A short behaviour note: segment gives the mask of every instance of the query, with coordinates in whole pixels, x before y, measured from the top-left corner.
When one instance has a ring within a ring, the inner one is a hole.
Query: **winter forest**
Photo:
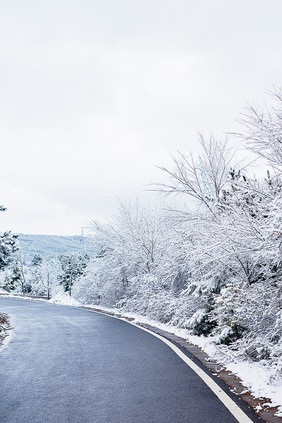
[[[223,351],[241,356],[245,360],[271,363],[270,380],[275,381],[281,368],[281,338],[282,316],[281,308],[282,190],[282,90],[275,89],[271,97],[271,106],[258,108],[250,107],[240,116],[241,133],[235,134],[241,149],[245,149],[245,161],[236,159],[236,151],[230,147],[228,141],[200,136],[201,157],[192,156],[188,151],[177,152],[172,158],[169,166],[160,168],[164,182],[151,187],[157,195],[179,197],[186,207],[156,208],[135,203],[121,204],[119,210],[104,224],[93,222],[88,226],[93,248],[78,254],[66,254],[45,256],[35,255],[31,262],[26,262],[21,252],[17,247],[16,235],[7,232],[1,234],[0,261],[2,292],[54,297],[62,291],[82,303],[118,309],[122,312],[133,312],[157,321],[188,330],[193,335],[207,337]],[[254,176],[255,168],[259,174]]]

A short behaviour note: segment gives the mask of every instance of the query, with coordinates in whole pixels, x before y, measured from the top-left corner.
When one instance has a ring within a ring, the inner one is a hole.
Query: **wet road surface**
[[[0,311],[12,316],[15,327],[10,345],[0,351],[0,423],[7,423],[235,423],[238,422],[199,377],[168,347],[164,343],[147,333],[125,322],[106,316],[76,308],[26,300],[7,298],[0,298]]]

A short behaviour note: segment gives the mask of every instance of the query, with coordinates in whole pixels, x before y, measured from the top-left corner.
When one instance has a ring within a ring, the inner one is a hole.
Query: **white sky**
[[[1,228],[23,233],[58,234],[78,234],[91,219],[103,219],[114,212],[119,200],[127,200],[138,197],[146,201],[152,200],[153,194],[143,191],[149,183],[161,180],[162,174],[153,166],[168,162],[169,153],[178,149],[184,152],[195,148],[198,130],[209,134],[234,129],[234,120],[248,101],[260,103],[274,84],[281,86],[282,64],[282,0],[274,0],[55,0],[42,1],[34,0],[0,1],[0,96],[1,172],[0,201],[8,210],[1,214]]]

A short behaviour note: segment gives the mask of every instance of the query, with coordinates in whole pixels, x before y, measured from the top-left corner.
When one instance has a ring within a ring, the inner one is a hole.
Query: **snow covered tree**
[[[48,300],[50,299],[57,287],[56,285],[58,282],[58,275],[60,271],[61,266],[59,261],[57,257],[55,256],[48,256],[44,258],[41,267],[42,283],[46,291]]]
[[[12,259],[14,253],[18,250],[17,239],[17,235],[11,234],[11,232],[3,232],[5,233],[0,233],[0,270],[2,270],[7,266],[8,266]]]
[[[271,107],[259,108],[249,105],[245,113],[244,113],[239,121],[243,125],[244,131],[238,135],[245,141],[247,147],[257,155],[265,160],[272,168],[272,169],[281,173],[282,169],[282,141],[281,137],[282,129],[282,89],[278,87],[270,93],[275,102]]]
[[[72,288],[74,284],[74,282],[84,275],[89,260],[89,256],[87,254],[83,255],[75,255],[71,254],[69,255],[65,254],[59,256],[59,260],[61,267],[60,272],[57,278],[59,282],[63,287],[66,293],[67,291],[71,297],[72,292]]]
[[[219,204],[224,194],[224,189],[230,185],[230,169],[234,168],[235,153],[228,145],[228,140],[219,141],[212,137],[207,141],[200,134],[200,144],[202,148],[202,152],[198,160],[191,154],[185,154],[180,152],[173,158],[173,162],[171,168],[165,167],[159,167],[169,178],[169,182],[165,184],[157,184],[157,190],[164,194],[170,194],[174,193],[187,195],[198,202],[198,204],[203,205],[211,212],[213,212],[214,204]]]
[[[197,200],[203,207],[195,212],[175,212],[175,221],[186,222],[187,239],[191,242],[185,245],[191,255],[188,259],[190,266],[190,291],[202,298],[203,305],[189,321],[196,334],[217,333],[218,339],[225,343],[230,343],[240,339],[243,332],[253,333],[251,320],[240,316],[239,310],[247,311],[238,305],[244,303],[249,293],[253,292],[256,297],[257,290],[251,286],[261,284],[266,302],[272,304],[273,313],[268,309],[269,323],[272,318],[272,325],[276,325],[278,309],[278,298],[281,291],[281,186],[282,128],[281,95],[275,95],[280,107],[264,114],[251,109],[247,123],[248,134],[245,138],[248,148],[266,159],[271,168],[264,180],[260,181],[255,178],[251,178],[232,163],[227,146],[221,147],[214,140],[203,145],[203,157],[196,162],[193,157],[181,154],[174,161],[172,169],[163,169],[170,178],[170,184],[162,185],[161,190],[166,193],[183,193]],[[221,301],[228,291],[234,301]],[[264,321],[256,315],[258,321]]]
[[[0,271],[6,270],[11,263],[14,257],[14,253],[18,250],[17,235],[13,235],[8,231],[4,232],[0,232]],[[3,288],[8,291],[12,291],[16,289],[18,279],[15,273],[12,278],[8,279],[6,274],[4,281],[4,285]],[[6,209],[0,204],[0,211],[5,211]]]
[[[8,231],[0,233],[0,271],[4,269],[7,265],[8,266],[12,258],[14,253],[18,250],[17,238],[18,236],[13,234],[12,235],[10,231]],[[5,211],[6,209],[1,204],[0,209],[0,211]]]
[[[137,203],[133,204],[121,204],[118,211],[107,224],[102,225],[96,222],[92,224],[92,230],[96,246],[100,246],[100,252],[95,259],[96,275],[97,284],[101,287],[102,298],[105,304],[110,305],[114,304],[126,295],[130,296],[132,282],[132,278],[148,274],[154,272],[160,253],[160,246],[165,232],[160,211],[142,207]]]
[[[25,264],[23,260],[20,256],[15,256],[7,268],[3,287],[7,292],[13,291],[20,292],[23,294],[31,292],[31,285],[27,282],[26,273],[26,268]]]
[[[29,283],[31,287],[31,293],[34,295],[43,296],[44,294],[45,289],[43,283],[42,267],[43,263],[43,259],[39,254],[35,254],[32,260],[28,270],[29,270]]]

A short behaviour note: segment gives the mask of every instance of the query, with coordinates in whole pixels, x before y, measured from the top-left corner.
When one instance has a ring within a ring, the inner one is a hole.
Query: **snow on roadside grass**
[[[0,293],[0,298],[12,298],[23,299],[33,301],[47,301],[47,298],[42,298],[35,296],[34,297],[25,295],[17,294],[16,294],[4,293],[6,294]]]
[[[270,382],[271,366],[267,361],[261,362],[255,362],[245,361],[240,358],[236,358],[236,353],[223,346],[216,345],[211,338],[200,336],[191,335],[188,330],[178,328],[169,324],[165,324],[131,312],[125,312],[116,308],[108,308],[100,306],[84,305],[97,311],[101,310],[107,313],[112,313],[127,318],[132,319],[134,323],[141,323],[150,325],[174,334],[201,348],[211,359],[216,361],[241,379],[243,384],[252,394],[256,398],[268,398],[271,402],[265,403],[264,406],[278,407],[278,411],[277,416],[282,417],[282,380],[273,382]]]
[[[282,379],[271,383],[269,381],[269,375],[271,371],[270,365],[264,365],[259,362],[253,362],[239,361],[239,360],[232,363],[226,364],[226,368],[236,375],[242,380],[244,384],[256,398],[267,398],[271,400],[271,403],[267,402],[263,405],[272,407],[275,406],[279,407],[279,411],[276,415],[282,418],[282,407],[281,403],[282,395]]]
[[[62,292],[64,293],[59,293],[54,296],[49,300],[46,298],[34,297],[26,295],[5,293],[5,294],[0,293],[0,299],[3,298],[11,298],[22,299],[32,301],[39,301],[57,304],[66,305],[76,306],[78,307],[83,305],[94,309],[97,309],[109,312],[114,313],[120,314],[120,310],[116,309],[101,307],[99,305],[99,307],[91,305],[87,305],[83,304],[76,300],[72,297],[69,296],[69,294]],[[123,313],[123,315],[127,314],[131,314],[129,313]]]
[[[69,294],[63,292],[57,294],[53,297],[48,302],[56,304],[66,305],[71,306],[81,306],[81,303],[73,298],[69,296]]]
[[[28,296],[24,296],[19,294],[15,295],[11,294],[1,294],[0,297],[5,298],[15,298],[28,300],[35,301],[39,301],[48,302],[56,304],[66,305],[73,306],[80,306],[81,304],[80,302],[69,296],[69,294],[63,292],[59,292],[61,293],[58,293],[49,300],[47,300],[47,298],[34,297]]]

